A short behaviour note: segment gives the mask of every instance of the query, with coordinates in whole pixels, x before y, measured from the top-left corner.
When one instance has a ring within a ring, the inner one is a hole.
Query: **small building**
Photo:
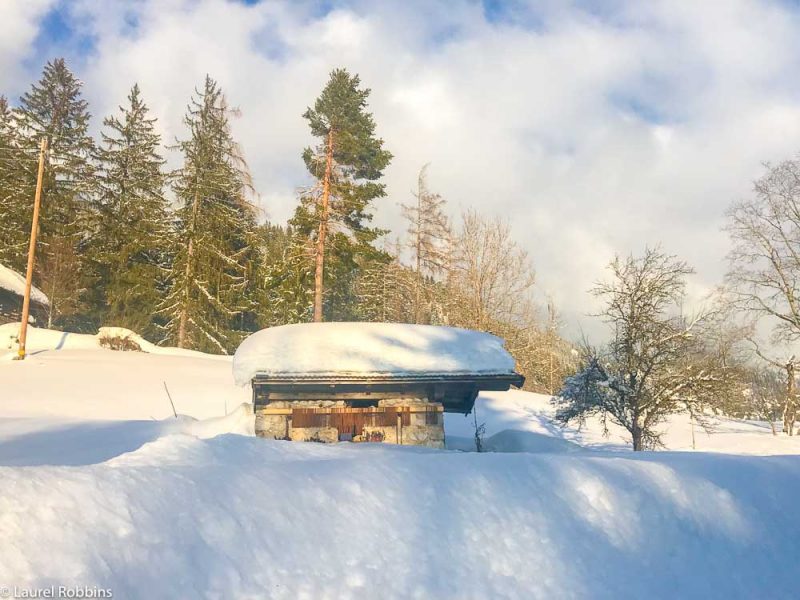
[[[26,281],[24,276],[0,263],[0,324],[12,322],[20,322],[22,309]],[[46,314],[50,303],[46,295],[33,285],[31,291],[30,317],[32,322],[37,322],[43,320]]]
[[[383,323],[333,323],[288,324],[263,330],[248,337],[234,355],[234,376],[238,385],[252,385],[256,435],[267,438],[319,442],[362,441],[444,447],[444,412],[469,414],[478,394],[482,390],[504,391],[523,384],[524,378],[515,371],[515,361],[504,347],[504,341],[490,334],[449,327]]]

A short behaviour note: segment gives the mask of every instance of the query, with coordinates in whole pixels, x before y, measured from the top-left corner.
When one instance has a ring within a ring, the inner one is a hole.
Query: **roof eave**
[[[330,384],[353,383],[436,383],[440,382],[455,383],[473,383],[494,381],[501,382],[507,382],[518,387],[524,384],[525,378],[518,373],[467,373],[445,374],[318,374],[279,374],[257,373],[253,378],[251,382],[261,384]]]

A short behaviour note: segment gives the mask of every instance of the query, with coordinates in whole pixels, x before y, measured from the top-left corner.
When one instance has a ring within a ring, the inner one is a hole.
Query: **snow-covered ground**
[[[24,295],[26,286],[26,277],[0,263],[0,289],[8,290],[21,297]],[[43,305],[49,305],[49,300],[45,294],[35,286],[31,286],[31,299]]]
[[[599,420],[591,420],[580,430],[574,427],[562,428],[553,422],[555,411],[550,402],[551,397],[514,390],[507,392],[484,392],[477,402],[477,422],[486,424],[487,441],[491,450],[493,434],[499,440],[512,439],[516,440],[512,446],[505,444],[496,448],[501,451],[524,451],[527,442],[535,451],[543,436],[565,440],[589,449],[626,452],[630,450],[630,435],[623,429],[610,423],[607,437]],[[664,432],[663,441],[667,450],[672,450],[764,455],[787,454],[800,454],[800,437],[774,436],[768,422],[746,421],[710,415],[703,417],[705,428],[685,414],[674,415],[659,429]],[[446,415],[447,432],[452,447],[467,446],[474,447],[474,416]],[[455,435],[463,439],[456,440]]]
[[[230,359],[162,348],[155,354],[100,349],[96,337],[33,330],[26,362],[0,361],[0,585],[28,589],[65,585],[109,587],[117,598],[213,597],[217,598],[790,598],[799,595],[795,566],[800,528],[794,516],[800,485],[800,442],[770,433],[768,425],[716,418],[711,435],[696,426],[693,452],[689,418],[678,416],[668,424],[665,442],[672,451],[633,455],[618,430],[605,439],[597,422],[580,431],[553,426],[548,398],[521,392],[487,394],[478,400],[478,420],[486,423],[487,454],[371,444],[319,445],[254,439],[248,389],[234,386]],[[474,427],[472,416],[446,415],[449,448],[469,448]],[[165,381],[180,417],[174,419]],[[7,350],[0,330],[0,354]]]

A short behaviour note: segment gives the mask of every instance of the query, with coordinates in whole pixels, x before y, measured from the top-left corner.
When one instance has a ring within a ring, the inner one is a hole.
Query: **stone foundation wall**
[[[291,409],[296,408],[345,408],[348,404],[344,401],[322,400],[318,401],[273,401],[267,405],[255,406],[255,431],[257,436],[272,439],[280,439],[296,441],[313,441],[331,443],[339,441],[339,431],[334,427],[312,427],[294,428],[291,423]],[[408,425],[374,426],[364,426],[362,434],[351,441],[357,442],[368,441],[408,445],[417,445],[435,448],[443,448],[445,440],[443,418],[443,413],[439,411],[429,415],[424,412],[411,412]],[[402,407],[422,408],[432,406],[426,400],[417,398],[391,398],[377,401],[379,407]],[[428,415],[434,422],[428,422]]]
[[[444,448],[445,437],[444,436],[444,430],[442,425],[416,425],[404,426],[398,431],[398,427],[364,427],[364,440],[355,440],[358,441],[371,441],[373,438],[369,434],[375,434],[382,439],[376,441],[395,444],[424,446],[434,448]]]
[[[264,407],[260,406],[256,406],[254,411],[255,413],[255,432],[257,436],[272,439],[291,439],[290,420],[287,415],[279,415],[265,414]]]

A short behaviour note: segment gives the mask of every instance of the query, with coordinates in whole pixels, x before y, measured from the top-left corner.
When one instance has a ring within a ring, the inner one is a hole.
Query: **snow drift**
[[[0,468],[0,537],[4,545],[0,581],[31,587],[59,584],[92,585],[113,589],[115,597],[298,598],[453,598],[786,597],[796,588],[795,559],[800,525],[791,518],[800,489],[800,468],[796,457],[761,458],[695,454],[608,455],[600,454],[474,454],[377,445],[298,444],[228,434],[204,440],[188,435],[166,435],[134,451],[91,466]]]
[[[247,390],[233,385],[230,357],[115,352],[98,347],[96,336],[69,337],[59,345],[59,332],[38,331],[42,347],[23,362],[0,360],[0,585],[35,588],[59,584],[111,588],[117,598],[617,598],[779,598],[796,596],[796,557],[800,524],[793,517],[800,488],[800,459],[796,456],[738,456],[697,452],[630,453],[619,430],[606,439],[595,421],[581,431],[553,426],[548,398],[519,391],[483,394],[478,400],[478,423],[486,423],[486,454],[372,444],[306,444],[254,439]],[[712,434],[698,432],[697,447],[718,452],[800,453],[800,439],[771,435],[767,424],[717,418]],[[446,415],[446,427],[452,447],[470,448],[474,417]],[[680,414],[667,422],[669,448],[692,449],[690,421]],[[174,419],[163,386],[168,384],[180,418]]]
[[[438,375],[468,374],[506,374],[514,372],[515,362],[505,349],[503,340],[491,334],[449,327],[387,323],[356,323],[331,322],[325,323],[294,324],[265,329],[249,336],[238,348],[234,356],[234,378],[238,385],[247,385],[257,373],[272,375],[314,376],[368,374],[410,375],[415,374]]]
[[[26,280],[24,276],[5,266],[0,263],[0,289],[4,289],[10,291],[19,296],[24,296],[26,285]],[[31,286],[31,300],[46,306],[50,304],[48,297],[40,290],[35,286]]]
[[[132,342],[138,346],[139,351],[151,354],[174,356],[187,356],[215,360],[229,360],[228,357],[207,354],[193,350],[170,347],[157,346],[149,342],[131,330],[120,327],[101,327],[97,334],[82,334],[28,326],[27,331],[26,347],[28,354],[32,354],[47,351],[76,350],[97,350],[103,347],[103,338],[116,338]],[[15,322],[0,325],[0,358],[11,358],[16,356],[20,328],[20,324]]]

